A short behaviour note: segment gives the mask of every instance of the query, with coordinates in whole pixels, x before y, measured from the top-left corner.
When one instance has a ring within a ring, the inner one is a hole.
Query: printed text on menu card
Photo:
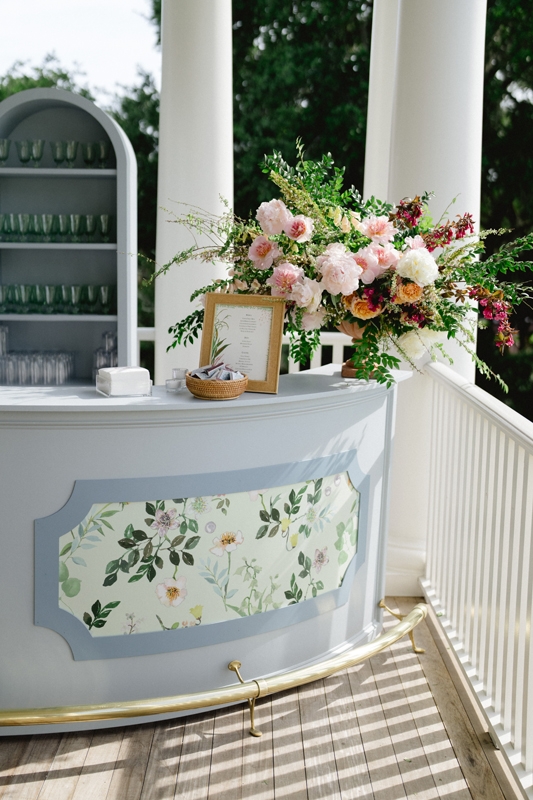
[[[251,306],[238,306],[217,304],[214,327],[224,348],[221,357],[226,364],[248,376],[251,381],[265,381],[267,377],[268,361],[272,317],[273,309],[269,307]]]

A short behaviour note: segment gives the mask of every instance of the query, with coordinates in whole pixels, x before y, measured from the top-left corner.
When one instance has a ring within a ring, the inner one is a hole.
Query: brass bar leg
[[[401,622],[404,619],[405,615],[398,614],[389,608],[382,599],[377,606],[385,610]],[[413,651],[416,654],[421,654],[425,653],[425,649],[418,647],[415,642],[413,630],[408,633],[410,639]]]
[[[249,733],[255,737],[261,737],[262,733],[257,729],[255,727],[255,706],[256,698],[251,698],[248,702],[250,714],[250,719],[251,725]],[[228,668],[236,673],[240,683],[245,683],[240,673],[241,662],[236,660],[231,662],[228,666]]]

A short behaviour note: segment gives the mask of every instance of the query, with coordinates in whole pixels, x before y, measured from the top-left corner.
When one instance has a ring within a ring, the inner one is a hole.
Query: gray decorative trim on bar
[[[35,572],[35,624],[52,629],[65,638],[71,648],[75,660],[108,659],[178,651],[236,640],[283,628],[331,611],[345,604],[348,600],[354,576],[365,560],[368,521],[370,477],[362,472],[357,461],[357,450],[350,451],[301,462],[217,473],[207,473],[168,477],[76,481],[71,496],[63,508],[48,517],[35,520],[35,561],[40,567]],[[141,502],[155,498],[200,496],[252,491],[258,488],[274,488],[308,480],[322,478],[344,471],[348,472],[353,485],[361,494],[358,547],[339,588],[290,606],[247,617],[196,627],[136,634],[131,636],[92,637],[81,621],[58,606],[58,539],[81,522],[95,503]]]

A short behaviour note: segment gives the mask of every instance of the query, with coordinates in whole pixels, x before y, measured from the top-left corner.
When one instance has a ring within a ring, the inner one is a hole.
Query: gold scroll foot
[[[400,621],[404,619],[406,615],[402,615],[395,612],[388,607],[383,599],[379,602],[378,606],[388,612]],[[425,653],[425,649],[418,647],[415,642],[413,630],[408,633],[410,639],[413,651],[416,654],[421,654]]]
[[[255,721],[254,717],[255,713],[255,706],[256,698],[252,698],[247,701],[248,703],[250,714],[250,721],[251,725],[249,733],[255,737],[261,737],[262,733],[257,729],[255,727]],[[240,673],[241,662],[237,660],[228,663],[228,669],[235,672],[241,684],[245,682],[244,681]]]

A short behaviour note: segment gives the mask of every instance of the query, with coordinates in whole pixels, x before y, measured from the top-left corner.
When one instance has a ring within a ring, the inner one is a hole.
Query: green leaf
[[[100,513],[98,516],[100,519],[104,517],[109,517],[119,513],[119,510],[110,510]]]
[[[345,529],[345,525],[343,522],[339,522],[336,528],[337,534],[340,538],[344,533]]]
[[[100,619],[96,620],[95,620],[93,624],[93,627],[100,628],[104,627],[105,623],[106,625],[106,620]]]
[[[152,564],[150,565],[146,573],[147,578],[149,582],[153,581],[153,580],[156,576],[156,571]]]
[[[138,542],[146,540],[148,538],[146,533],[144,531],[138,530],[133,530],[132,533],[133,538]]]
[[[293,593],[290,591],[287,590],[284,592],[286,599],[290,599],[289,600],[293,598]]]
[[[147,502],[145,506],[145,510],[147,514],[153,517],[155,517],[155,513],[156,511],[155,506],[151,503]]]
[[[125,537],[128,537],[132,535],[133,533],[133,525],[130,523],[125,529],[124,533]]]
[[[62,556],[69,552],[72,546],[72,542],[68,542],[62,549],[59,555]]]
[[[61,584],[62,590],[67,597],[74,597],[78,595],[80,591],[81,587],[81,581],[76,578],[69,578]]]
[[[119,545],[123,548],[127,549],[132,548],[137,546],[135,541],[132,539],[127,538],[123,538],[118,541]]]
[[[272,508],[270,514],[273,520],[277,522],[281,521],[280,520],[280,514],[278,509],[274,508]]]
[[[186,522],[185,520],[181,522],[180,527],[180,532],[183,536],[184,535],[187,533],[188,527],[187,520]]]
[[[106,574],[108,574],[112,572],[114,572],[118,569],[120,561],[120,559],[115,559],[117,560],[113,560],[108,563],[105,570]]]
[[[113,601],[108,603],[103,607],[106,609],[111,609],[115,608],[119,605],[121,601]]]
[[[174,550],[170,550],[169,553],[169,559],[172,564],[176,566],[180,565],[180,554]]]
[[[311,559],[308,557],[306,557],[305,560],[305,569],[308,571],[306,572],[310,572],[312,564]]]
[[[317,581],[316,586],[318,590],[322,590],[324,589],[324,585],[322,581]]]
[[[180,624],[179,622],[174,622],[176,623],[173,623],[170,629],[173,630],[177,629],[178,628]]]
[[[194,565],[194,558],[191,554],[187,552],[183,552],[182,554],[183,562],[188,565],[190,566]]]
[[[145,524],[149,527],[151,527],[154,521],[153,519],[149,518],[145,518]]]
[[[115,572],[110,574],[105,578],[103,585],[108,586],[113,585],[117,580],[118,574],[119,573]]]
[[[189,550],[195,548],[199,542],[201,537],[199,536],[193,536],[195,537],[190,537],[187,541],[184,546],[185,549]]]
[[[63,562],[59,561],[59,582],[61,583],[68,579],[69,575],[69,571],[67,565]]]
[[[181,504],[185,502],[183,498],[177,498],[179,499],[174,499],[171,501],[177,504]]]
[[[301,550],[298,555],[298,564],[301,564],[299,565],[304,566],[305,560],[305,556],[303,552]]]
[[[181,535],[179,535],[174,538],[171,543],[170,547],[172,548],[179,547],[185,539],[185,536]]]
[[[198,522],[194,519],[189,519],[188,522],[188,527],[192,532],[197,533],[199,528],[198,526]]]
[[[316,585],[312,587],[312,596],[315,597],[317,596],[317,589]]]
[[[94,617],[98,617],[101,610],[101,605],[99,600],[96,600],[94,604],[91,606],[91,610],[94,616]]]
[[[268,525],[264,525],[259,528],[259,529],[256,535],[256,539],[260,539],[264,537],[266,534],[268,530]]]
[[[151,541],[148,541],[143,550],[143,558],[147,559],[151,557],[153,550],[153,546]]]
[[[157,555],[154,561],[155,564],[158,569],[162,569],[164,567],[164,563],[161,557]]]
[[[259,515],[261,520],[265,522],[270,522],[270,514],[264,510],[260,510]]]
[[[269,538],[271,538],[275,536],[279,530],[279,524],[273,526],[269,534]]]
[[[83,615],[83,620],[86,625],[90,628],[92,623],[92,617],[86,612],[84,612]]]
[[[308,572],[306,570],[303,570],[299,573],[299,577],[304,578],[308,575]]]
[[[291,508],[289,504],[285,503],[284,506],[284,510],[287,515],[290,515],[291,511]]]
[[[128,583],[136,582],[142,579],[143,575],[143,573],[138,573],[129,578]]]
[[[338,559],[338,563],[341,565],[347,561],[348,560],[348,556],[346,552],[344,551],[342,551],[339,555]]]
[[[104,525],[111,530],[114,530],[112,525],[105,519],[100,519],[99,522]]]
[[[130,567],[129,561],[121,559],[119,564],[119,568],[122,572],[127,573],[129,573]]]
[[[79,566],[87,567],[87,565],[84,559],[78,556],[72,558],[73,563],[74,563]]]

